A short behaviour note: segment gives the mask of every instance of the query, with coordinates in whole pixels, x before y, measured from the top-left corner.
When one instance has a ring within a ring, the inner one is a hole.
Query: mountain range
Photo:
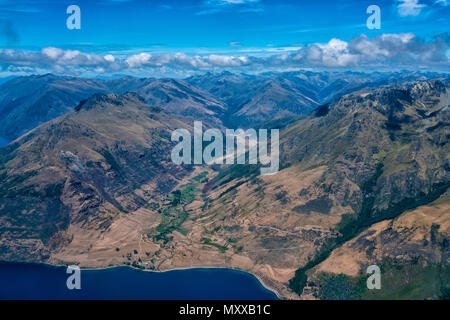
[[[257,127],[280,119],[277,124],[286,123],[310,112],[320,105],[344,94],[364,88],[370,88],[385,84],[416,80],[424,80],[436,78],[446,80],[449,76],[432,73],[376,73],[370,74],[350,72],[300,72],[270,73],[258,75],[235,74],[224,72],[217,74],[209,73],[184,79],[165,79],[124,77],[112,80],[89,79],[59,76],[50,74],[20,77],[15,78],[0,85],[0,120],[3,124],[0,130],[0,138],[11,141],[39,125],[64,114],[95,93],[106,93],[122,94],[128,92],[136,92],[150,104],[159,106],[167,111],[198,119],[218,128],[229,127]]]
[[[131,265],[140,269],[161,270],[197,266],[232,267],[252,272],[282,297],[296,299],[437,299],[449,297],[449,212],[450,154],[449,149],[450,89],[448,76],[429,73],[298,72],[251,75],[225,73],[197,75],[183,80],[122,78],[114,80],[81,79],[48,75],[17,78],[0,85],[0,116],[3,124],[0,135],[14,141],[0,149],[0,260],[41,261],[58,264],[76,263],[86,267],[103,267],[113,265]],[[174,165],[170,159],[170,133],[177,128],[192,130],[193,120],[204,120],[209,127],[263,127],[268,125],[280,128],[280,171],[272,175],[260,175],[258,165]],[[366,268],[374,263],[383,270],[383,290],[369,291],[365,286]]]

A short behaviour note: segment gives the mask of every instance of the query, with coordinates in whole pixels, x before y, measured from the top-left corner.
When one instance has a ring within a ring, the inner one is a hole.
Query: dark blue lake
[[[8,140],[7,140],[1,137],[0,138],[0,147],[7,145],[7,144],[12,141]]]
[[[252,275],[244,272],[228,269],[196,269],[176,270],[162,273],[141,271],[127,267],[119,267],[95,270],[81,270],[81,289],[67,290],[66,281],[70,274],[66,274],[66,267],[45,265],[45,264],[11,263],[3,262],[0,265],[0,299],[170,299],[204,299],[208,300],[225,299],[277,299],[276,295],[262,286],[260,282]]]

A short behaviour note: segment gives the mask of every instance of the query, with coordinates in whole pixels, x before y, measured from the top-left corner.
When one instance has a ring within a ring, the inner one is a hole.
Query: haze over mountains
[[[180,114],[195,116],[201,118],[208,116],[208,120],[218,125],[216,118],[223,112],[224,106],[209,94],[193,87],[181,80],[163,79],[164,80],[152,79],[122,78],[115,80],[107,80],[85,79],[70,77],[58,77],[50,74],[40,76],[20,77],[7,82],[0,87],[0,119],[3,125],[0,131],[0,136],[11,140],[47,121],[64,114],[95,93],[113,93],[122,94],[128,92],[136,92],[146,99],[150,104],[162,106],[167,110]]]
[[[17,78],[0,86],[1,136],[16,140],[0,150],[0,259],[60,263],[76,263],[89,267],[130,264],[139,268],[158,270],[195,266],[221,266],[239,268],[256,274],[284,298],[440,298],[448,296],[450,285],[448,280],[450,221],[449,217],[450,151],[449,147],[450,93],[448,75],[409,73],[301,72],[250,75],[225,73],[196,76],[184,80],[123,78],[115,80],[101,80],[58,77],[51,75]],[[250,127],[276,123],[280,129],[280,173],[260,177],[258,165],[213,166],[175,166],[170,159],[170,133],[177,128],[191,129],[194,118],[219,127]],[[370,294],[362,286],[365,268],[375,263],[387,270],[384,282],[394,284],[386,291]]]
[[[150,104],[159,106],[168,111],[202,120],[216,127],[255,127],[265,122],[280,119],[291,120],[310,112],[318,106],[344,94],[363,88],[375,87],[380,85],[405,81],[433,79],[434,78],[448,79],[448,75],[440,75],[433,73],[373,73],[369,74],[349,72],[301,72],[269,73],[257,75],[234,74],[227,72],[217,74],[211,73],[191,77],[184,80],[172,79],[138,78],[126,77],[113,80],[104,80],[69,77],[61,77],[50,74],[15,78],[0,85],[0,120],[2,124],[0,131],[0,138],[12,140],[41,124],[67,112],[94,93],[111,93],[122,94],[128,92],[136,92]]]

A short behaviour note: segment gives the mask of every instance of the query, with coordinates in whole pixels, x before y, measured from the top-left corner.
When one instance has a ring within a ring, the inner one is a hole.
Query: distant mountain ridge
[[[95,80],[82,80],[72,77],[60,77],[49,74],[43,75],[16,78],[4,83],[0,87],[0,120],[2,124],[0,131],[0,136],[12,140],[41,124],[47,121],[55,118],[67,112],[73,108],[82,100],[93,94],[108,91],[101,81]]]
[[[280,118],[284,120],[309,113],[320,105],[353,91],[409,81],[422,81],[432,79],[441,79],[448,82],[450,76],[446,74],[407,72],[381,73],[341,72],[330,72],[295,71],[279,73],[272,72],[255,75],[235,74],[228,72],[223,72],[218,74],[212,73],[187,78],[186,81],[209,92],[228,105],[226,122],[235,126],[257,126],[262,123]]]
[[[282,73],[268,73],[257,75],[235,74],[225,72],[217,74],[211,73],[190,77],[184,80],[176,79],[138,78],[127,77],[111,80],[105,80],[55,76],[51,74],[21,77],[10,80],[0,85],[0,120],[3,124],[0,130],[0,137],[12,140],[41,124],[64,114],[95,93],[111,93],[122,94],[126,92],[136,92],[150,104],[161,107],[167,111],[207,122],[214,127],[257,127],[268,121],[292,119],[309,113],[320,105],[344,94],[360,89],[374,87],[385,84],[414,80],[423,80],[439,77],[444,78],[449,76],[429,73],[374,73],[370,74],[347,72],[321,72],[299,71]]]
[[[148,103],[159,106],[170,112],[198,118],[216,126],[221,127],[219,118],[225,108],[222,104],[208,93],[192,86],[181,80],[147,78],[143,79],[131,78],[124,78],[113,80],[102,80],[55,76],[50,74],[39,76],[19,77],[0,85],[0,120],[3,125],[0,129],[0,137],[12,140],[41,124],[64,114],[75,107],[82,101],[97,93],[113,93],[122,94],[128,92],[135,92],[145,98]]]

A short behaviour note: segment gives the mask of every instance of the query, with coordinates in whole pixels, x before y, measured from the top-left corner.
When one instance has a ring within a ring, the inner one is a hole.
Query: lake
[[[41,264],[0,262],[0,299],[62,299],[66,300],[77,299],[158,299],[171,300],[198,299],[215,300],[246,299],[269,300],[277,299],[276,295],[261,285],[257,278],[248,273],[230,269],[195,269],[177,270],[165,272],[153,272],[141,271],[128,267],[118,267],[93,270],[81,270],[81,289],[67,290],[66,281],[71,274],[66,274],[66,267]]]
[[[7,145],[7,144],[12,141],[8,140],[7,140],[1,137],[0,138],[0,147]]]

